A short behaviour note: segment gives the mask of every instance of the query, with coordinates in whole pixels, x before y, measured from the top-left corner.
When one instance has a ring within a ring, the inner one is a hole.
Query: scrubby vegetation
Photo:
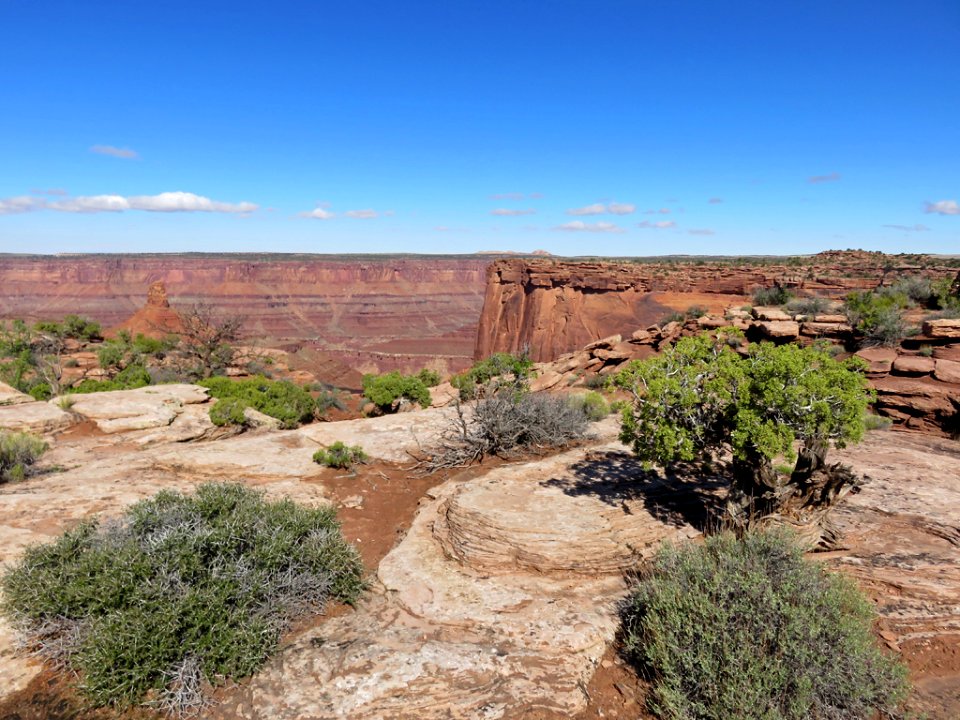
[[[66,315],[62,322],[46,321],[36,323],[34,327],[37,332],[53,335],[62,338],[90,342],[102,339],[101,328],[100,324],[89,319],[74,314]]]
[[[211,420],[217,424],[227,424],[221,421],[237,416],[239,406],[253,408],[280,421],[281,426],[285,428],[293,428],[314,418],[317,407],[317,403],[307,391],[288,381],[274,381],[261,376],[236,380],[224,377],[213,377],[199,381],[199,385],[208,388],[210,395],[220,401],[229,400],[234,401],[229,405],[217,410],[221,403],[216,403],[211,409]],[[242,407],[238,412],[242,414]]]
[[[40,438],[26,433],[0,431],[0,483],[24,480],[29,473],[31,467],[48,448],[47,443]]]
[[[879,710],[894,717],[907,692],[905,668],[878,649],[871,633],[873,609],[852,582],[805,559],[797,544],[784,532],[748,532],[739,539],[732,532],[708,537],[704,544],[665,545],[623,605],[621,637],[625,654],[651,682],[650,707],[659,717],[673,720],[741,718],[871,720]]]
[[[520,392],[526,390],[532,370],[533,363],[526,352],[516,355],[505,353],[497,353],[474,364],[471,368],[451,378],[451,384],[459,390],[461,400],[471,400],[483,395],[493,394],[502,386],[509,384]]]
[[[97,350],[98,365],[103,369],[109,371],[120,371],[131,365],[145,365],[148,359],[159,361],[163,359],[178,346],[178,340],[176,336],[169,336],[162,340],[138,334],[134,337],[127,331],[121,329],[116,338],[105,341]]]
[[[364,397],[377,407],[380,412],[387,413],[396,411],[399,403],[402,399],[418,404],[423,407],[429,407],[431,400],[431,396],[428,388],[421,377],[414,375],[406,375],[396,371],[378,375],[369,374],[362,377],[362,388]]]
[[[590,421],[595,422],[601,420],[609,415],[611,410],[608,402],[601,394],[595,391],[590,391],[586,393],[570,396],[568,402],[573,406],[579,408]]]
[[[883,291],[857,292],[849,294],[846,299],[845,310],[848,320],[860,338],[860,344],[864,346],[897,346],[906,335],[907,330],[903,317],[903,312],[909,305],[909,299],[907,295],[892,288],[887,288]]]
[[[243,426],[247,424],[247,419],[244,411],[250,406],[243,400],[236,397],[225,397],[216,401],[211,407],[208,413],[210,419],[213,424],[219,427],[232,426]]]
[[[756,306],[778,306],[783,305],[791,300],[792,294],[788,291],[786,287],[777,283],[770,287],[759,288],[753,292],[753,304]]]
[[[815,296],[796,298],[788,302],[786,306],[787,311],[796,315],[814,316],[825,313],[830,308],[830,303],[826,298]]]
[[[296,615],[319,611],[329,599],[353,603],[364,587],[359,554],[343,540],[333,508],[307,509],[288,500],[268,502],[260,494],[236,484],[202,484],[193,497],[167,491],[131,506],[119,520],[83,523],[51,543],[28,548],[21,561],[3,575],[4,611],[23,631],[29,647],[48,660],[79,673],[80,688],[96,704],[130,705],[148,700],[162,709],[181,711],[202,705],[202,687],[241,678],[257,671],[276,648],[281,632]]]
[[[440,384],[441,380],[440,374],[436,371],[428,368],[424,368],[416,375],[427,388],[434,387]]]
[[[621,437],[643,461],[664,465],[693,461],[717,461],[729,452],[732,456],[729,508],[735,519],[745,521],[753,515],[784,511],[788,505],[827,507],[854,483],[853,474],[825,466],[830,443],[840,446],[861,440],[864,430],[863,415],[873,395],[861,371],[863,366],[859,359],[836,361],[821,344],[804,347],[792,344],[777,346],[767,343],[749,345],[745,357],[732,349],[721,334],[717,339],[705,334],[682,339],[657,357],[629,363],[614,379],[617,385],[631,394],[633,402],[623,411]],[[794,472],[786,481],[772,467],[778,457],[796,461]],[[793,447],[798,440],[801,448],[798,456]]]
[[[336,441],[328,447],[317,450],[313,456],[314,462],[330,468],[349,469],[354,465],[367,462],[369,458],[360,446],[348,446],[340,441]]]
[[[111,379],[100,380],[86,379],[74,386],[64,389],[66,394],[100,392],[135,389],[151,385],[152,379],[147,369],[143,364],[136,363],[128,365]]]

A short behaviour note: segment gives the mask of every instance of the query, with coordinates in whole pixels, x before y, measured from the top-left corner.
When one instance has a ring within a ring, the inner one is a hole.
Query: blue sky
[[[444,2],[129,2],[0,0],[0,252],[226,251],[365,252],[458,252],[545,249],[556,254],[797,253],[852,247],[898,252],[960,252],[960,4],[957,0],[789,2],[606,2],[451,0]]]

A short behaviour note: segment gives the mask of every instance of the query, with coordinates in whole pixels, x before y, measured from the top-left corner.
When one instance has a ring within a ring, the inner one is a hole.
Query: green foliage
[[[589,376],[585,382],[585,386],[593,390],[605,390],[610,386],[611,382],[610,377],[597,373]]]
[[[879,650],[871,633],[874,610],[851,581],[806,559],[792,538],[783,532],[749,532],[738,540],[731,532],[706,538],[705,544],[665,545],[622,607],[622,633],[625,655],[653,682],[649,706],[659,717],[674,720],[730,720],[734,719],[801,720],[812,718],[871,720],[880,711],[894,715],[908,691],[905,667]]]
[[[38,382],[29,388],[28,394],[36,400],[41,401],[50,400],[53,394],[49,384],[45,382]]]
[[[81,394],[133,389],[144,387],[151,384],[151,377],[145,366],[141,364],[132,364],[127,366],[111,379],[103,380],[85,379],[75,386],[66,389],[65,392],[70,394],[77,393]]]
[[[101,339],[101,325],[87,318],[72,314],[66,316],[61,323],[49,321],[38,322],[34,326],[37,332],[49,334],[62,338],[70,338],[89,342]]]
[[[123,330],[119,332],[116,338],[106,341],[97,349],[98,365],[104,369],[122,369],[132,364],[144,364],[148,358],[161,360],[176,347],[178,341],[176,336],[169,336],[164,339],[151,338],[140,333],[133,339],[128,331]]]
[[[279,420],[283,428],[293,428],[313,419],[316,403],[310,394],[290,381],[273,381],[261,376],[236,380],[224,377],[214,377],[202,380],[198,384],[207,388],[211,396],[220,400],[233,399]]]
[[[469,369],[452,377],[450,383],[460,391],[461,400],[470,400],[481,394],[495,392],[499,386],[509,384],[518,392],[524,392],[528,386],[527,381],[532,372],[533,362],[525,352],[518,355],[498,353],[476,363]]]
[[[848,320],[853,328],[862,338],[861,343],[865,346],[897,346],[906,335],[906,329],[903,318],[903,310],[910,304],[907,295],[887,288],[885,292],[853,292],[847,296],[845,310]]]
[[[327,448],[317,450],[313,456],[313,461],[330,468],[349,469],[355,464],[367,462],[369,458],[360,446],[348,446],[340,441],[336,441]]]
[[[867,431],[881,430],[889,428],[892,424],[891,418],[871,413],[867,413],[864,417],[864,426]]]
[[[436,371],[428,368],[424,368],[416,375],[427,388],[435,387],[441,383],[441,375]]]
[[[753,292],[753,302],[754,306],[778,306],[783,305],[791,299],[792,295],[785,287],[779,284],[776,284],[771,287],[759,288]]]
[[[35,436],[25,433],[0,431],[0,482],[15,481],[23,480],[27,475],[30,468],[48,448],[47,443]]]
[[[247,403],[238,398],[232,397],[226,397],[228,398],[218,399],[211,407],[208,414],[212,423],[218,427],[222,427],[230,425],[243,426],[247,422],[244,411],[248,406]]]
[[[253,674],[275,650],[282,631],[299,614],[319,611],[329,598],[353,604],[364,587],[359,554],[344,541],[332,507],[305,508],[289,500],[266,502],[261,494],[237,484],[202,484],[193,497],[166,491],[130,507],[119,521],[84,523],[49,543],[28,548],[20,562],[2,577],[5,614],[23,628],[33,649],[79,672],[81,690],[95,703],[126,705],[144,701],[148,692],[156,689],[158,705],[182,711],[184,697],[199,696],[202,681],[215,685]]]
[[[395,409],[394,403],[402,398],[418,403],[425,408],[430,405],[431,397],[429,390],[420,377],[411,375],[406,375],[396,371],[380,375],[367,374],[363,376],[362,383],[363,395],[382,412],[390,412]]]
[[[316,406],[316,412],[319,417],[324,417],[331,409],[335,409],[343,411],[346,407],[343,401],[335,390],[321,387],[315,400]]]
[[[936,281],[931,284],[931,295],[936,309],[952,314],[960,313],[960,283],[949,278],[943,278]]]
[[[872,396],[862,372],[860,360],[836,361],[822,345],[806,346],[763,343],[750,345],[744,358],[720,339],[714,340],[707,334],[682,339],[658,357],[629,363],[615,378],[615,384],[633,394],[633,403],[623,411],[621,437],[643,461],[660,464],[706,459],[729,447],[735,459],[751,462],[794,456],[793,442],[799,440],[804,443],[834,441],[838,446],[860,440],[863,433],[863,414]]]
[[[889,294],[898,297],[904,297],[909,301],[922,305],[928,305],[934,298],[933,288],[930,279],[922,276],[904,276],[889,286],[881,288],[877,291],[882,294]]]
[[[590,391],[584,394],[571,396],[569,402],[575,407],[581,410],[590,421],[596,422],[606,417],[610,414],[610,405],[600,393],[594,391]]]
[[[809,316],[813,316],[824,313],[830,306],[829,302],[826,298],[815,296],[798,298],[788,301],[786,308],[789,313]]]

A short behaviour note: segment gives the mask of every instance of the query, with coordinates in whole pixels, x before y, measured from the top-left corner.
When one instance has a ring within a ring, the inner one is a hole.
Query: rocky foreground
[[[204,715],[213,718],[519,718],[535,710],[573,717],[587,706],[586,686],[615,634],[617,602],[626,591],[622,573],[665,541],[697,537],[705,505],[718,490],[710,481],[692,483],[643,472],[616,441],[616,422],[608,419],[594,426],[595,437],[582,447],[544,459],[506,464],[449,479],[429,490],[408,531],[371,573],[372,588],[358,607],[298,632],[256,677],[227,692]],[[0,407],[0,427],[25,427],[48,434],[53,448],[43,459],[43,473],[24,482],[0,486],[0,563],[14,562],[26,544],[46,540],[91,514],[115,515],[126,505],[164,488],[188,490],[202,481],[232,479],[312,505],[331,501],[330,484],[337,473],[312,463],[313,450],[336,440],[359,444],[380,463],[403,463],[444,429],[451,410],[435,409],[379,418],[316,424],[285,432],[268,428],[229,437],[208,421],[206,391],[193,385],[172,385],[82,396],[70,407],[24,401]],[[836,454],[871,480],[836,512],[845,547],[822,558],[856,578],[877,601],[884,641],[903,652],[915,673],[917,707],[940,719],[960,716],[960,449],[957,442],[898,432],[875,432],[861,445]],[[40,670],[33,661],[15,654],[12,628],[0,624],[0,696],[22,689]],[[346,502],[340,513],[360,512]]]

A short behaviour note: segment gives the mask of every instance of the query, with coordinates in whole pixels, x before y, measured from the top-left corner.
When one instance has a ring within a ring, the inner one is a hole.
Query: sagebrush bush
[[[851,325],[860,337],[861,344],[865,346],[897,346],[908,333],[903,317],[903,311],[909,303],[907,295],[889,290],[885,292],[853,292],[846,297],[845,312]]]
[[[261,376],[237,380],[225,377],[212,377],[199,381],[198,384],[208,389],[211,396],[221,401],[229,399],[253,408],[280,421],[281,426],[285,428],[293,428],[313,419],[317,403],[307,391],[288,381],[274,381]],[[227,407],[233,408],[235,404]]]
[[[411,375],[405,375],[397,371],[378,375],[369,374],[362,377],[362,394],[382,412],[392,412],[395,408],[395,403],[404,398],[425,408],[429,406],[431,401],[431,396],[428,388],[420,377]]]
[[[47,443],[40,438],[27,433],[0,431],[0,483],[10,481],[20,481],[26,477],[30,468],[48,448]]]
[[[369,458],[360,446],[347,446],[341,441],[336,441],[328,447],[317,450],[313,456],[314,462],[332,468],[349,469],[356,464],[365,463]]]
[[[771,720],[869,720],[879,711],[894,713],[908,691],[905,667],[879,650],[871,632],[873,609],[851,581],[805,559],[792,537],[784,531],[747,532],[740,540],[730,532],[707,538],[703,544],[665,545],[622,607],[622,640],[625,654],[652,682],[649,706],[660,717],[675,720],[707,719],[720,720],[767,718]]]
[[[84,522],[52,542],[27,548],[22,560],[3,575],[4,612],[23,630],[28,647],[51,660],[79,673],[80,689],[96,704],[128,705],[146,701],[151,690],[152,705],[181,711],[202,701],[201,684],[215,685],[250,675],[263,665],[291,620],[302,613],[320,611],[329,598],[353,604],[364,587],[359,553],[344,541],[332,507],[306,508],[288,500],[266,502],[261,494],[237,484],[202,484],[191,497],[169,490],[130,506],[119,520]]]
[[[416,376],[423,382],[426,387],[434,387],[440,384],[441,380],[440,374],[436,371],[428,368],[423,368]]]
[[[594,390],[583,394],[571,396],[569,401],[573,406],[577,408],[592,422],[596,422],[606,417],[610,414],[610,405],[602,395]]]
[[[491,455],[508,457],[527,452],[540,453],[565,446],[585,436],[589,420],[582,407],[562,396],[539,393],[521,393],[505,390],[477,400],[469,414],[459,407],[457,417],[429,458],[423,464],[427,472],[465,466]]]
[[[790,292],[784,287],[778,284],[773,285],[775,286],[759,288],[753,292],[753,304],[756,306],[779,306],[788,302],[792,296]]]
[[[814,296],[798,298],[789,301],[786,307],[788,312],[808,316],[813,316],[824,313],[830,307],[830,303],[826,298]]]
[[[81,394],[133,389],[137,389],[151,384],[152,379],[146,367],[138,362],[127,366],[111,379],[102,380],[88,379],[81,381],[78,385],[63,389],[67,393],[77,393]]]

